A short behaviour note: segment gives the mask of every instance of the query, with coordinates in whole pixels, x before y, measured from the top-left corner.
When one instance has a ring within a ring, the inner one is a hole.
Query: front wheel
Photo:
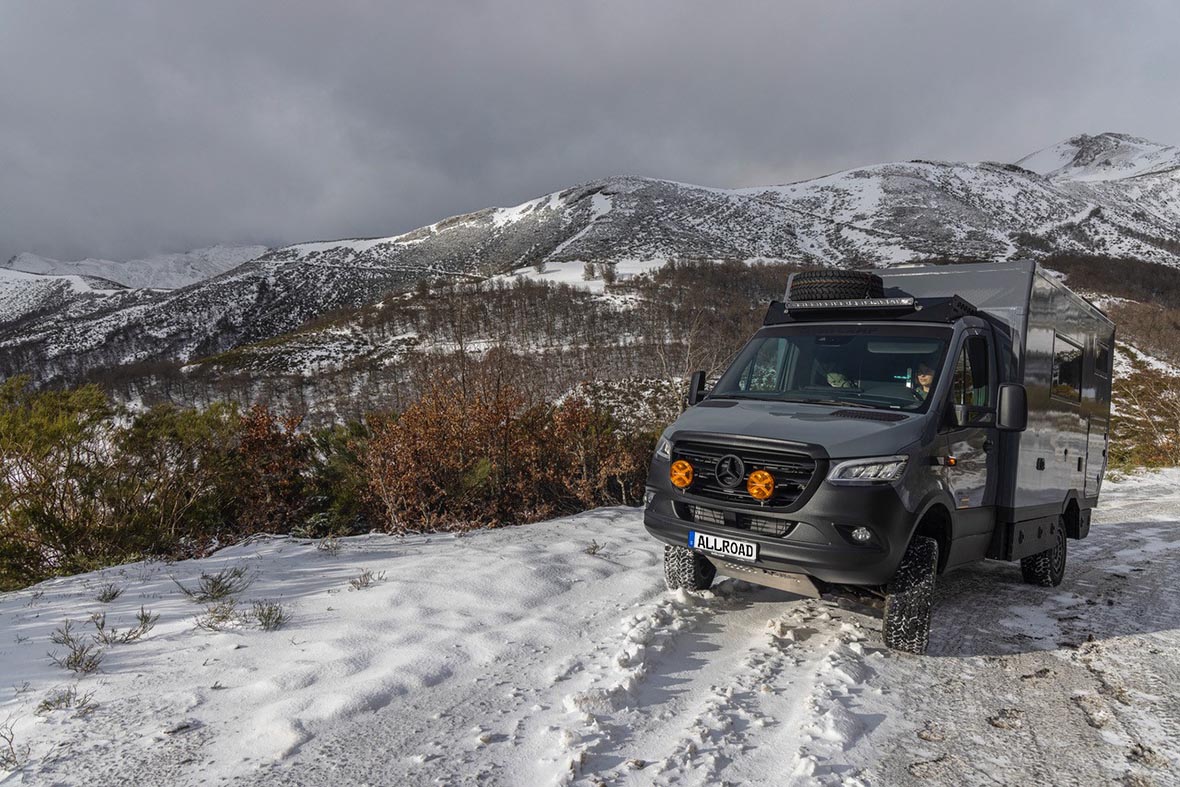
[[[1054,587],[1060,584],[1064,575],[1067,553],[1067,535],[1064,523],[1060,518],[1055,526],[1055,542],[1053,547],[1036,554],[1021,559],[1021,571],[1025,583],[1047,587]]]
[[[933,593],[938,561],[938,545],[934,538],[915,536],[908,547],[894,577],[886,587],[883,627],[883,638],[887,648],[919,655],[924,654],[928,646],[933,600]]]
[[[665,545],[664,556],[664,570],[666,584],[669,590],[683,589],[696,591],[708,589],[712,585],[716,572],[715,566],[706,558],[687,548],[669,545]]]

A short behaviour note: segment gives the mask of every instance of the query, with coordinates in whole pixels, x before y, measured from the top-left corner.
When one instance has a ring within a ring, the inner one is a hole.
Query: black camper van
[[[772,302],[761,328],[707,393],[702,372],[692,376],[688,408],[659,439],[647,482],[645,527],[665,544],[665,577],[670,588],[705,589],[718,573],[815,597],[827,586],[858,586],[884,598],[884,642],[893,649],[922,653],[927,648],[935,575],[981,559],[1019,560],[1025,582],[1057,586],[1065,570],[1068,538],[1086,538],[1105,472],[1109,430],[1114,326],[1105,314],[1032,261],[903,267],[873,272],[833,270],[794,274],[782,302]]]

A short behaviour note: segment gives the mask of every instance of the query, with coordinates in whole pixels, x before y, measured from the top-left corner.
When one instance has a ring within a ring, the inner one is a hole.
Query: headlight
[[[842,485],[864,485],[889,483],[898,480],[903,475],[908,461],[907,456],[900,456],[877,457],[852,460],[841,462],[833,467],[828,476],[828,481],[833,484]]]
[[[655,456],[662,459],[667,460],[671,460],[671,442],[664,438],[660,438],[656,447]]]

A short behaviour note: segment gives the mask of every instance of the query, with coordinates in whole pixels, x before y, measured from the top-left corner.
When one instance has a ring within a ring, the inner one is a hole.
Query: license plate
[[[688,537],[689,546],[694,549],[698,549],[721,556],[749,562],[755,562],[759,546],[755,543],[737,540],[694,531],[690,531]]]

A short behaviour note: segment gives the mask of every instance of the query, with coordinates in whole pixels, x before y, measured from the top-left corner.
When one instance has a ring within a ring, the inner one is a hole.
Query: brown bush
[[[519,460],[519,421],[525,407],[518,394],[510,389],[457,391],[447,377],[432,381],[417,402],[409,406],[399,417],[376,420],[371,425],[373,434],[365,458],[373,490],[384,506],[391,531],[397,532],[433,529],[462,529],[470,518],[496,525],[504,514],[506,486],[510,478],[514,459]]]
[[[301,419],[291,416],[281,417],[258,404],[241,417],[238,429],[237,466],[236,530],[244,535],[262,532],[287,533],[303,523],[309,513],[310,497],[308,492],[313,444],[308,436],[297,432]]]
[[[1113,387],[1118,410],[1112,420],[1112,436],[1110,448],[1110,461],[1113,466],[1125,469],[1141,466],[1180,466],[1180,378],[1152,368],[1140,361],[1132,360],[1133,373],[1115,379]]]
[[[388,528],[393,532],[466,529],[529,522],[598,505],[636,504],[641,500],[646,469],[659,427],[647,432],[623,430],[606,405],[575,396],[557,405],[533,400],[508,383],[498,362],[469,367],[462,384],[450,375],[440,374],[424,385],[423,396],[396,418],[387,416],[370,420],[372,436],[363,459],[371,490],[382,505]]]

